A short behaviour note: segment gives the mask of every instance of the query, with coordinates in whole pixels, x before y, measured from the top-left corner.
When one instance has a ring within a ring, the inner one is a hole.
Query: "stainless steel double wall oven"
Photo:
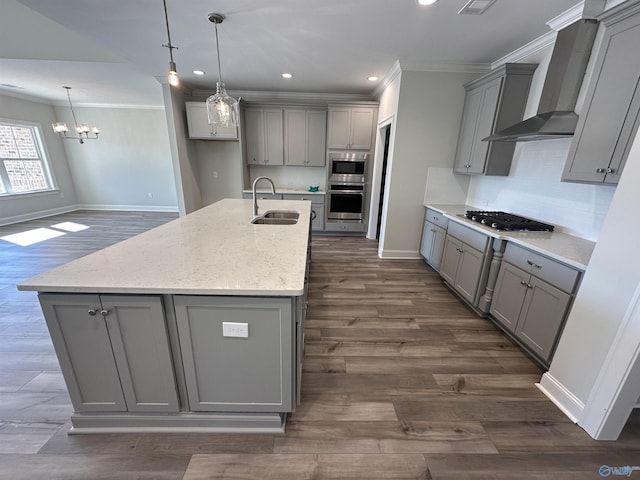
[[[358,153],[351,153],[335,152],[329,154],[329,173],[328,178],[326,220],[329,230],[332,224],[345,229],[356,231],[361,230],[358,226],[364,226],[365,218],[365,204],[367,190],[366,186],[368,154]]]

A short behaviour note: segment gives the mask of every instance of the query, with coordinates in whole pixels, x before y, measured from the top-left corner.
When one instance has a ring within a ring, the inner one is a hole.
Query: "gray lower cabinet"
[[[440,270],[440,274],[445,280],[460,296],[473,305],[477,306],[479,295],[483,292],[488,270],[488,251],[490,247],[490,237],[458,223],[450,222],[445,240]]]
[[[159,412],[174,413],[179,409],[161,297],[148,295],[142,296],[74,294],[51,294],[41,293],[39,298],[75,411],[80,413],[97,412],[137,412],[144,413]]]
[[[640,44],[640,2],[636,0],[627,2],[604,13],[601,19],[601,24],[604,31],[601,46],[595,54],[596,58],[594,70],[587,87],[584,103],[572,142],[571,147],[562,177],[562,181],[569,181],[605,184],[617,184],[640,123],[640,57],[637,53],[637,49]]]
[[[306,200],[312,202],[311,215],[312,215],[311,226],[312,231],[318,232],[319,231],[324,231],[324,206],[325,196],[321,194],[283,194],[283,200]]]
[[[421,244],[420,251],[426,262],[433,267],[436,272],[440,270],[441,261],[444,249],[446,236],[446,228],[449,221],[440,213],[431,209],[427,209],[426,211]]]
[[[490,314],[525,347],[547,366],[550,362],[555,346],[580,277],[580,272],[568,266],[518,246],[509,243],[506,249],[504,259],[500,269],[490,310]]]
[[[486,142],[482,139],[521,120],[523,116],[532,76],[537,66],[537,64],[509,63],[495,69],[480,78],[465,85],[465,100],[454,164],[454,173],[508,176],[515,147],[515,142]]]
[[[295,389],[293,381],[297,375],[294,364],[297,328],[293,300],[288,297],[175,296],[174,300],[181,353],[190,410],[196,412],[284,412],[293,411],[295,407]],[[225,328],[235,331],[243,328],[247,336],[229,336]]]

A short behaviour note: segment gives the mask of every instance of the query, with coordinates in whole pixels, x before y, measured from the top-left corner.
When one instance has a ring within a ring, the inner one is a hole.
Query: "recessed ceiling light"
[[[193,72],[195,75],[199,75],[200,76],[205,74],[205,72],[201,70],[193,70]]]
[[[288,79],[292,78],[294,76],[290,73],[283,73],[282,76],[283,78]]]
[[[424,6],[431,5],[437,2],[437,0],[417,0],[419,5]]]
[[[367,79],[370,81],[376,81],[380,78],[376,76],[369,76]]]

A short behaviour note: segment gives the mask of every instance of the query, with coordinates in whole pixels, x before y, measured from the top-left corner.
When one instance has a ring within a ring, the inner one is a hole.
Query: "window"
[[[0,195],[8,195],[51,190],[53,187],[47,161],[44,155],[38,127],[34,125],[0,122]]]

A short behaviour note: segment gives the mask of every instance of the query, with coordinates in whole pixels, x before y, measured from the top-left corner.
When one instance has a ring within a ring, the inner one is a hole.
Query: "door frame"
[[[395,113],[379,121],[377,125],[376,136],[376,146],[374,156],[373,170],[371,177],[371,192],[369,202],[368,228],[366,238],[376,240],[377,227],[380,198],[383,194],[382,217],[379,239],[378,255],[382,252],[382,246],[384,241],[390,182],[393,161],[393,156],[395,132]],[[384,131],[388,125],[391,129],[390,133],[384,193],[381,190],[382,174],[384,159],[384,146],[385,142]]]

